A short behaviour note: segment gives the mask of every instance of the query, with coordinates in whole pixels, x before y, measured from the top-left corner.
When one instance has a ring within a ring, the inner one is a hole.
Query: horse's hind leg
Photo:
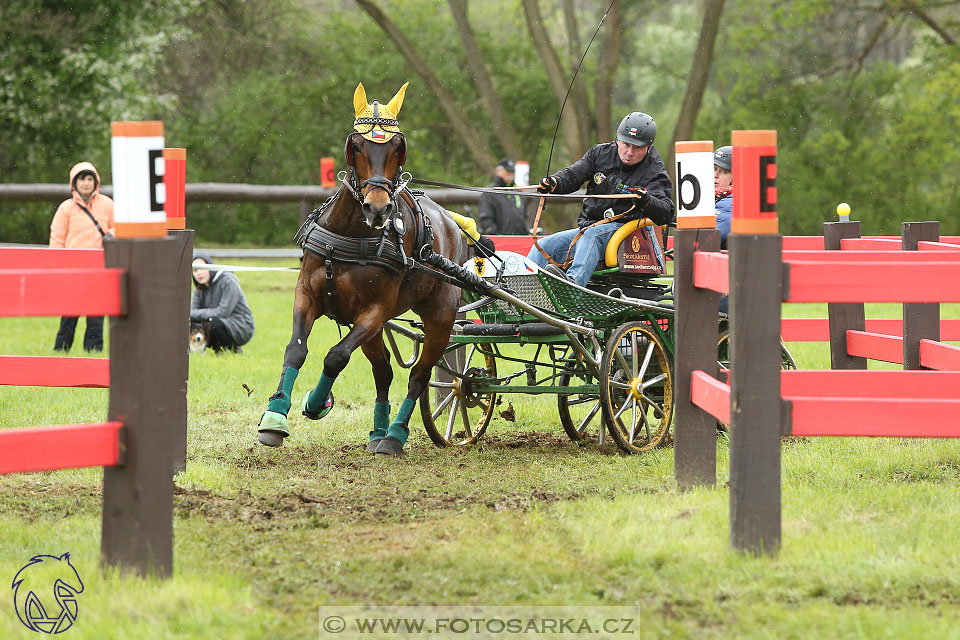
[[[390,362],[390,355],[383,340],[382,330],[378,335],[361,345],[361,349],[371,364],[376,388],[376,398],[374,410],[373,430],[369,434],[368,451],[375,451],[381,439],[385,437],[390,421],[389,389],[393,378],[393,372]]]
[[[389,426],[386,435],[377,446],[376,453],[399,456],[404,455],[403,447],[409,435],[408,423],[416,402],[427,385],[432,369],[442,356],[448,345],[457,306],[453,304],[444,309],[439,310],[435,313],[423,314],[425,340],[420,357],[411,370],[407,394],[401,405],[397,415]]]
[[[280,382],[277,390],[270,398],[267,411],[263,414],[258,429],[258,441],[267,446],[280,446],[289,433],[287,416],[291,405],[291,400],[294,383],[307,356],[307,340],[317,316],[315,305],[305,296],[299,293],[295,299],[291,340],[286,347]]]

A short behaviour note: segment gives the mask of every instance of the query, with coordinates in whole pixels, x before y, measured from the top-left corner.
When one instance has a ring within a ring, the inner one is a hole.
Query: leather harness
[[[312,212],[294,237],[294,241],[306,251],[316,254],[324,260],[327,302],[327,316],[335,320],[336,296],[334,280],[334,266],[339,263],[378,266],[403,277],[401,287],[410,276],[411,268],[418,265],[412,256],[407,256],[403,247],[403,236],[406,230],[402,219],[403,213],[402,207],[398,206],[396,212],[384,227],[380,236],[356,237],[341,235],[326,229],[318,223],[319,216],[342,194],[342,188],[319,207]],[[413,255],[419,255],[425,246],[433,247],[433,233],[429,218],[423,213],[419,198],[425,196],[424,192],[402,187],[395,192],[398,197],[395,202],[403,201],[413,220],[414,240],[415,241]],[[353,191],[348,183],[344,183],[348,190]]]

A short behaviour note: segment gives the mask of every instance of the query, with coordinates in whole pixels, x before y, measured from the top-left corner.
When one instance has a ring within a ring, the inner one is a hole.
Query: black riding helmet
[[[656,124],[653,118],[648,114],[641,112],[632,112],[625,116],[618,127],[617,134],[617,139],[621,141],[641,147],[645,147],[651,145],[655,139],[656,131]]]
[[[733,147],[728,145],[718,148],[714,153],[714,165],[728,171],[732,171],[732,155]]]

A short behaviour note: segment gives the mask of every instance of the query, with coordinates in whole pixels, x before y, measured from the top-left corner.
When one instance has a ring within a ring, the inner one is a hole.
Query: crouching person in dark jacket
[[[193,263],[193,279],[196,289],[192,298],[190,314],[191,324],[195,330],[198,324],[205,335],[207,347],[218,353],[224,350],[242,352],[241,346],[247,343],[252,338],[255,328],[253,316],[235,275],[230,272],[197,268],[197,266],[214,263],[208,255],[201,253],[195,253]],[[191,344],[196,339],[192,331]]]

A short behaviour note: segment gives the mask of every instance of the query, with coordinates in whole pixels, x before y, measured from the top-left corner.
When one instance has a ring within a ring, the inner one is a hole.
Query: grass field
[[[680,493],[673,483],[672,448],[626,458],[613,445],[577,447],[564,437],[552,398],[513,397],[516,423],[496,418],[480,446],[440,451],[429,443],[415,410],[406,460],[377,458],[363,451],[372,416],[372,383],[367,362],[359,352],[336,384],[337,408],[318,424],[291,418],[292,436],[279,451],[255,444],[255,425],[278,381],[283,349],[288,339],[294,273],[240,273],[257,323],[257,333],[242,355],[191,355],[188,470],[175,479],[175,574],[171,580],[140,579],[99,570],[101,477],[99,468],[0,477],[0,580],[10,580],[32,555],[69,553],[85,585],[71,638],[318,638],[318,605],[577,605],[630,607],[635,638],[960,638],[960,556],[954,535],[960,518],[960,442],[944,440],[810,439],[783,443],[783,548],[775,557],[740,556],[729,545],[726,441],[720,440],[717,488]],[[107,391],[5,387],[0,405],[2,428],[104,420]],[[49,355],[58,319],[1,319],[0,354]],[[337,339],[337,328],[324,319],[311,337],[312,352],[298,381],[297,398],[317,380],[324,351]],[[0,638],[34,637],[16,618],[11,590],[0,599]],[[829,361],[826,345],[791,344],[801,368],[825,368]],[[405,391],[405,371],[398,370],[392,392],[394,412]],[[823,305],[787,308],[790,316],[824,315]],[[873,317],[898,317],[899,305],[870,307]],[[957,309],[944,307],[943,316],[958,317]]]

